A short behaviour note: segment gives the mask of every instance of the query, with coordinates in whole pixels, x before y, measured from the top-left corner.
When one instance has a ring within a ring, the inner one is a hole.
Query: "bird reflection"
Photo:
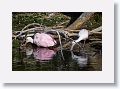
[[[74,51],[71,51],[72,59],[76,60],[79,66],[82,67],[86,67],[88,62],[88,56],[84,53],[80,53],[80,55],[76,55],[72,52]]]
[[[26,51],[26,56],[28,56],[28,57],[32,55],[33,55],[34,58],[42,62],[46,61],[50,61],[56,53],[54,50],[47,48],[43,48],[39,47],[35,48],[29,47],[31,48],[27,48]]]
[[[26,52],[26,56],[29,57],[32,55],[34,58],[35,59],[36,59],[41,62],[47,62],[53,59],[54,56],[58,54],[55,53],[58,52],[53,49],[45,48],[38,47],[36,48],[31,47],[27,47]],[[77,53],[77,56],[75,52],[71,51],[70,50],[73,61],[74,59],[80,67],[86,67],[88,62],[88,56],[84,53]]]

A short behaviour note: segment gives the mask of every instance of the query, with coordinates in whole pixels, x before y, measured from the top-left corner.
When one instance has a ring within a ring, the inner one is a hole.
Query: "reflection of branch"
[[[61,53],[63,60],[65,60],[64,57],[63,53],[63,49],[61,41],[61,37],[58,31],[56,31],[59,37],[59,41],[60,45],[61,49],[60,47]]]

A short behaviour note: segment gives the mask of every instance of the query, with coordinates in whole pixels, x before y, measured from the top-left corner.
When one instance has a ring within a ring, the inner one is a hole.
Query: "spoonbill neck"
[[[79,41],[84,40],[80,37],[76,40],[75,41],[76,43],[81,42]]]

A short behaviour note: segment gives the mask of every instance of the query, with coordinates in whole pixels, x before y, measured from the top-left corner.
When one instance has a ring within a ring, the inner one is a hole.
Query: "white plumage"
[[[33,41],[32,37],[27,37],[26,39],[26,43],[33,43]]]
[[[87,39],[89,34],[88,32],[89,31],[85,29],[81,29],[79,32],[78,36],[80,37],[76,40],[72,42],[71,51],[73,49],[74,45],[82,40],[86,40]]]

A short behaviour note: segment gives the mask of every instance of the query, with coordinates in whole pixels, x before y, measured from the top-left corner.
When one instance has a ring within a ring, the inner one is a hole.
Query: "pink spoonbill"
[[[34,36],[34,38],[30,37],[27,37],[26,39],[26,43],[30,43],[28,42],[38,45],[36,46],[48,47],[55,46],[57,42],[56,42],[54,38],[52,38],[52,36],[48,34],[44,33],[36,33]]]

